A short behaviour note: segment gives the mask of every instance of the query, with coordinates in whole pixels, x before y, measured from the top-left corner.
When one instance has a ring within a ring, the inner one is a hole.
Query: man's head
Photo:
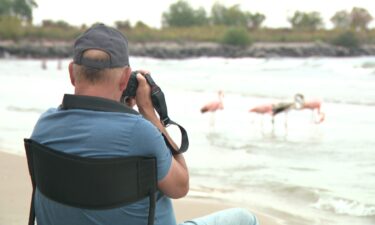
[[[128,47],[128,42],[125,36],[119,31],[115,29],[108,27],[103,24],[98,24],[89,29],[79,37],[76,41],[74,45],[74,64],[82,65],[98,69],[115,68],[129,66]],[[103,51],[109,55],[109,59],[104,61],[100,61],[91,59],[84,56],[85,51],[89,50],[94,49]]]
[[[114,89],[116,98],[123,89],[125,89],[131,71],[129,67],[128,42],[125,36],[117,30],[106,26],[102,24],[98,24],[89,29],[76,39],[74,46],[74,59],[69,68],[72,83],[76,89],[76,94],[91,95],[96,95],[100,96],[104,94],[108,96],[110,87]]]

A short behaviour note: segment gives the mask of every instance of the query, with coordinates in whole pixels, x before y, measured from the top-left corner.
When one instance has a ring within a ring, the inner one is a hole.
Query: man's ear
[[[75,85],[75,78],[73,74],[73,62],[70,62],[69,67],[69,72],[71,83],[74,87]]]
[[[131,68],[129,67],[125,67],[125,68],[122,73],[120,83],[120,87],[119,85],[120,91],[124,91],[126,89],[130,76],[131,72]]]

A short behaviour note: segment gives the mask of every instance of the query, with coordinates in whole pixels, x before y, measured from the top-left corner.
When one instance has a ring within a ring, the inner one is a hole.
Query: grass
[[[160,42],[164,41],[187,42],[211,42],[220,43],[230,27],[220,26],[207,26],[205,27],[173,28],[168,28],[158,29],[146,27],[138,27],[127,29],[122,31],[128,38],[131,42]],[[0,19],[0,40],[29,40],[72,41],[86,28],[70,27],[46,27],[27,25],[22,25],[18,20]],[[320,42],[333,43],[344,31],[336,30],[323,30],[311,31],[307,30],[277,29],[262,28],[257,30],[248,30],[247,35],[252,42],[314,42]],[[354,32],[360,44],[375,44],[375,29],[365,31],[360,31]]]

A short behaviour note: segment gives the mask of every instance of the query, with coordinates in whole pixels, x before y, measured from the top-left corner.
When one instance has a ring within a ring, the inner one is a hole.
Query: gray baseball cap
[[[121,67],[125,66],[129,66],[128,42],[126,37],[119,31],[113,28],[106,26],[103,24],[97,24],[86,31],[76,39],[74,46],[74,63],[98,69],[113,68]],[[107,53],[110,57],[110,59],[106,61],[95,60],[83,57],[84,52],[90,49],[94,49],[101,50]]]

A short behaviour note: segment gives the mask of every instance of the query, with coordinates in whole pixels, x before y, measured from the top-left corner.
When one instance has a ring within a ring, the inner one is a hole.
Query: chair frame
[[[34,224],[35,219],[34,198],[36,187],[44,195],[49,198],[60,203],[70,206],[91,209],[109,209],[127,205],[148,197],[150,202],[148,218],[148,225],[153,225],[154,221],[156,202],[157,180],[157,174],[156,159],[153,157],[128,157],[106,158],[90,158],[69,154],[50,148],[31,139],[24,139],[25,148],[30,176],[33,188],[29,218],[29,225]]]

